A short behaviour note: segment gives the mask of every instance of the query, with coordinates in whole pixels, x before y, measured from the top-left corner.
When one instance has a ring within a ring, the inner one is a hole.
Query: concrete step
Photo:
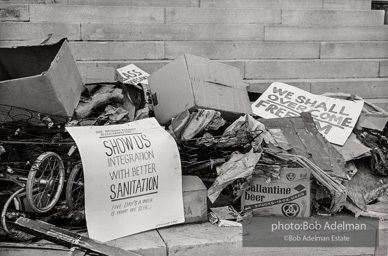
[[[70,47],[75,60],[132,60],[155,59],[164,59],[164,46],[163,42],[108,42],[110,43],[102,42],[70,42]]]
[[[29,16],[29,12],[28,5],[20,5],[14,4],[10,5],[2,4],[0,1],[0,21],[29,21],[30,17]]]
[[[371,0],[323,0],[323,9],[330,9],[349,10],[371,10]]]
[[[30,10],[30,20],[33,22],[39,22],[46,21],[50,22],[54,21],[56,22],[103,23],[164,23],[164,8],[133,7],[122,6],[118,7],[85,5],[86,6],[50,5],[34,4],[29,6]]]
[[[374,255],[375,248],[367,247],[315,247],[308,248],[294,247],[293,248],[287,247],[242,247],[242,228],[238,227],[218,227],[209,223],[202,224],[181,225],[160,229],[158,231],[166,245],[169,256],[176,256],[180,255],[191,256],[205,255],[210,256],[216,256],[221,255],[225,256],[248,255],[273,256],[271,255],[283,256],[294,255],[303,256],[320,255],[324,256],[333,255],[355,256],[364,255]]]
[[[265,80],[274,79],[309,79],[326,78],[324,79],[333,78],[375,78],[379,76],[379,68],[380,64],[379,60],[373,59],[357,60],[359,59],[353,59],[349,60],[270,60],[248,61],[245,62],[245,73],[244,77],[248,79],[261,79]]]
[[[372,58],[376,59],[381,58],[388,58],[388,42],[384,41],[376,41],[374,42],[325,42],[321,43],[320,58],[325,59],[337,58],[338,59],[345,59],[349,58],[353,59],[360,58],[358,59],[367,58]]]
[[[273,26],[269,25],[265,27],[265,40],[268,41],[384,41],[388,40],[388,26],[353,27],[311,27],[279,26]]]
[[[363,11],[325,10],[282,10],[282,25],[289,26],[297,26],[301,27],[306,26],[375,26],[384,25],[384,17],[385,13],[383,10]]]
[[[127,60],[125,61],[77,61],[77,65],[81,73],[84,74],[85,78],[94,79],[96,82],[97,78],[101,82],[111,81],[113,75],[115,80],[118,78],[115,70],[119,68],[130,64],[134,64],[143,70],[150,74],[156,71],[161,68],[172,60],[141,61],[135,60]],[[238,68],[243,75],[244,71],[244,61],[223,60],[225,61],[216,61],[218,62],[233,66]]]
[[[12,0],[12,4],[45,4],[68,5],[80,5],[115,6],[130,6],[153,7],[188,7],[221,8],[270,8],[293,9],[329,9],[352,10],[371,10],[371,0],[236,0],[158,0]],[[0,0],[0,3],[9,4],[10,0]]]
[[[200,3],[200,0],[67,0],[69,5],[87,5],[110,6],[134,6],[155,7],[199,7]]]
[[[8,4],[12,1],[12,4],[44,4],[67,5],[82,5],[105,6],[130,6],[153,7],[199,7],[199,0],[10,0],[0,0],[0,4],[3,3]]]
[[[0,40],[5,40],[10,41],[14,40],[16,41],[21,40],[46,39],[51,33],[53,37],[66,37],[70,40],[80,40],[80,24],[74,23],[42,23],[20,22],[0,22],[0,34],[1,32]]]
[[[221,7],[228,8],[277,8],[300,9],[323,9],[323,0],[236,0],[201,0],[201,7],[206,8],[223,8]]]
[[[133,41],[142,40],[163,40],[167,41],[176,40],[240,40],[244,41],[249,40],[263,40],[264,36],[264,25],[256,24],[144,24],[136,23],[128,25],[129,24],[100,24],[86,23],[81,25],[81,34],[82,40],[117,41],[122,41],[129,40]]]
[[[201,7],[208,8],[271,8],[294,9],[350,9],[354,10],[358,9],[365,10],[371,10],[371,0],[201,0]]]
[[[294,86],[315,94],[322,94],[327,92],[336,93],[345,93],[354,94],[366,99],[381,99],[388,98],[388,78],[348,78],[346,79],[290,79],[268,80],[244,80],[249,84],[248,91],[252,93],[262,93],[274,82],[283,82]]]
[[[380,68],[379,77],[388,77],[388,60],[381,60],[380,63]]]
[[[235,23],[250,24],[281,24],[281,9],[244,9],[246,8],[238,9],[214,8],[166,8],[166,23],[202,23],[225,24]]]
[[[278,58],[287,59],[294,59],[319,58],[319,51],[320,47],[319,43],[283,42],[256,42],[252,41],[248,42],[218,41],[167,41],[165,44],[165,54],[167,59],[174,59],[184,53],[190,53],[212,59],[280,59]]]
[[[12,3],[13,4],[65,4],[69,3],[67,1],[69,0],[0,0],[0,4],[4,3],[5,4],[10,4],[11,1]]]
[[[384,24],[384,11],[361,11],[327,10],[292,10],[243,8],[239,9],[213,8],[173,8],[151,7],[115,6],[81,5],[53,5],[31,4],[29,6],[30,20],[34,22],[47,21],[65,22],[106,23],[187,23],[204,23],[227,24],[231,23],[254,24],[282,24],[288,26],[376,26]]]
[[[146,256],[161,256],[165,255],[174,256],[182,255],[187,256],[193,256],[204,255],[213,256],[222,255],[226,256],[237,255],[245,256],[252,255],[269,256],[276,255],[281,256],[294,255],[307,256],[314,255],[329,256],[333,255],[344,256],[355,256],[366,255],[387,256],[387,251],[388,223],[385,221],[379,221],[379,246],[373,247],[265,247],[265,241],[263,241],[260,247],[242,247],[243,231],[241,227],[218,227],[209,223],[178,225],[145,232],[125,237],[108,242],[107,245],[114,246]],[[29,244],[23,243],[0,243],[0,252],[2,256],[11,256],[18,255],[23,256],[54,255],[60,256],[70,255],[69,248],[51,243],[45,240]],[[51,250],[44,250],[44,248],[51,248]]]
[[[357,95],[363,98],[368,103],[378,107],[388,112],[388,78],[363,78],[361,79],[294,79],[286,80],[282,79],[276,80],[245,80],[249,85],[247,88],[248,92],[254,95],[263,93],[273,82],[281,82],[292,85],[315,94],[323,94],[327,92],[332,93],[345,93]]]

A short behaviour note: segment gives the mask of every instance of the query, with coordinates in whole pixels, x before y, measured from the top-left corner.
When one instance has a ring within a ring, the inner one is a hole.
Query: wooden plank
[[[342,41],[384,41],[388,40],[388,26],[366,27],[298,27],[276,26],[269,25],[265,27],[265,40],[272,41]]]
[[[359,59],[363,58],[376,59],[388,58],[388,42],[384,41],[378,42],[325,42],[321,43],[321,47],[320,58],[323,59]]]
[[[129,40],[133,41],[142,40],[163,40],[167,41],[172,40],[262,40],[264,35],[264,25],[256,24],[140,24],[138,23],[129,25],[127,24],[91,24],[81,24],[81,30],[82,40],[91,40],[122,41]]]
[[[93,5],[87,6],[41,5],[30,5],[30,20],[34,22],[48,21],[49,22],[55,21],[56,22],[105,23],[164,23],[164,8],[134,7],[118,6],[114,7],[106,6],[97,6]]]
[[[384,11],[379,10],[363,11],[355,11],[333,10],[282,10],[282,25],[289,26],[375,26],[384,25]]]
[[[276,59],[280,58],[285,59],[307,59],[319,58],[319,43],[305,43],[283,42],[241,42],[235,41],[231,42],[217,41],[218,42],[210,41],[165,41],[166,49],[166,59],[174,59],[184,53],[190,53],[194,55],[203,56],[212,59],[224,60],[229,59]]]
[[[43,39],[47,38],[49,34],[52,34],[52,37],[66,37],[70,40],[80,40],[80,24],[66,23],[43,23],[21,22],[6,22],[0,23],[0,29],[1,33],[0,40],[8,41],[17,40],[24,40]]]
[[[29,21],[29,12],[28,5],[8,5],[2,4],[0,1],[0,21]]]
[[[204,8],[166,8],[166,23],[199,23],[228,24],[232,23],[251,24],[281,24],[281,10],[273,9],[236,9],[214,8],[210,9]]]
[[[199,7],[199,0],[67,0],[69,5],[84,5],[107,6],[134,6],[155,7]]]
[[[379,67],[379,60],[262,60],[258,61],[246,61],[245,78],[256,79],[267,79],[265,80],[274,79],[313,79],[322,78],[326,79],[333,78],[371,78],[378,77]]]
[[[70,42],[70,47],[72,51],[73,55],[76,60],[125,60],[132,59],[130,60],[157,59],[164,59],[164,47],[163,42]]]
[[[69,247],[77,246],[79,248],[88,250],[89,252],[96,253],[102,255],[110,255],[115,256],[128,255],[140,255],[135,253],[123,250],[117,247],[109,246],[107,245],[69,231],[41,221],[36,221],[21,217],[15,221],[16,228],[22,231],[47,240],[59,244]]]

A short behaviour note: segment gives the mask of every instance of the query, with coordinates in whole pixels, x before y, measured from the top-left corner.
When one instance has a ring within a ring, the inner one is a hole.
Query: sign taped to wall
[[[301,112],[310,112],[320,133],[330,142],[342,146],[346,141],[353,129],[363,108],[364,101],[360,100],[353,101],[327,97],[319,95],[315,95],[287,84],[276,82],[271,84],[269,88],[252,104],[252,109],[254,113],[264,118],[273,118],[299,116]]]
[[[67,127],[68,131],[75,141],[80,151],[83,167],[85,183],[85,211],[89,237],[103,242],[152,229],[167,226],[184,222],[184,215],[181,168],[179,153],[177,146],[174,140],[158,123],[155,118],[150,118],[125,124],[104,126]]]

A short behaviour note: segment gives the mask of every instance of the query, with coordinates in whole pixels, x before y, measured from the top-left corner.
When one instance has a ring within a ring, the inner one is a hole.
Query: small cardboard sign
[[[330,142],[342,146],[344,144],[354,128],[363,107],[364,101],[360,100],[351,101],[323,96],[319,95],[315,95],[287,84],[275,82],[252,104],[252,109],[254,113],[264,118],[273,118],[299,116],[301,112],[310,112],[320,133]]]
[[[147,84],[148,86],[148,80],[149,74],[135,65],[131,64],[118,69],[117,68],[117,72],[121,75],[123,83],[127,83],[136,85],[140,83]]]
[[[155,118],[150,118],[125,124],[104,126],[67,127],[68,131],[75,141],[81,154],[85,183],[85,211],[89,237],[103,242],[152,229],[167,226],[184,222],[184,212],[182,190],[182,179],[179,152],[174,140],[157,122]]]

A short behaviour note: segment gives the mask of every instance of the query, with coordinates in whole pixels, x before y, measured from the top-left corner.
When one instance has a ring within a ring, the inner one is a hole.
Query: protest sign
[[[299,116],[301,112],[310,112],[320,133],[330,142],[342,146],[350,135],[355,125],[363,107],[364,101],[360,100],[351,101],[323,96],[319,95],[315,95],[287,84],[275,82],[252,104],[252,109],[254,113],[264,118],[273,118]]]
[[[147,84],[148,84],[148,80],[147,79],[149,75],[148,73],[139,68],[135,65],[131,64],[118,69],[117,70],[117,71],[122,78],[122,82],[125,83],[133,84],[135,85],[140,83]]]
[[[85,211],[89,237],[103,242],[148,230],[184,222],[184,208],[183,204],[181,166],[178,148],[174,140],[157,122],[155,118],[150,118],[125,124],[104,126],[67,127],[68,131],[75,141],[80,151],[85,179]]]

